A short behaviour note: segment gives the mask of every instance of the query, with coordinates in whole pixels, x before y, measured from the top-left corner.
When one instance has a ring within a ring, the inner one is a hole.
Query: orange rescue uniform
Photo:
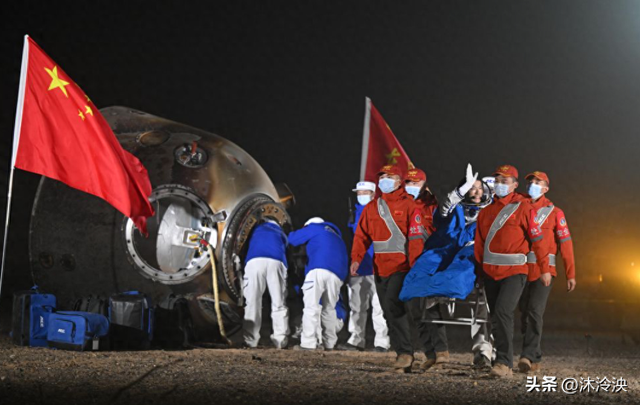
[[[514,192],[502,198],[495,198],[492,204],[481,210],[478,217],[474,249],[477,262],[481,264],[483,272],[489,277],[495,280],[500,280],[518,274],[529,274],[528,264],[516,265],[492,265],[483,262],[486,237],[494,221],[500,212],[507,204],[518,202],[522,203],[515,212],[508,219],[503,226],[496,234],[489,247],[491,252],[505,254],[526,254],[531,251],[535,253],[542,272],[549,272],[548,259],[548,250],[543,243],[544,238],[539,228],[534,221],[536,212],[531,205],[529,199],[518,193]]]
[[[378,199],[382,198],[387,204],[393,219],[400,231],[406,238],[406,253],[385,253],[379,254],[374,252],[374,274],[384,277],[388,277],[397,272],[408,272],[422,252],[425,240],[419,236],[423,235],[422,216],[417,210],[413,198],[405,191],[404,187],[400,187],[394,192],[383,194],[366,205],[357,226],[353,242],[352,255],[352,262],[361,262],[371,244],[375,241],[383,242],[391,238],[391,232],[378,212]]]
[[[554,207],[552,213],[542,225],[541,229],[543,237],[542,243],[545,253],[557,255],[559,251],[564,263],[566,276],[567,280],[575,278],[575,264],[573,244],[564,213],[560,208]],[[528,280],[533,281],[537,280],[541,274],[540,266],[536,263],[528,263],[529,271]],[[543,196],[536,201],[531,203],[532,207],[537,210],[543,207],[549,206],[553,204],[550,200]],[[550,272],[553,276],[557,276],[556,266],[549,266]]]
[[[437,199],[432,194],[425,192],[424,195],[415,200],[416,209],[418,210],[422,217],[422,224],[427,233],[427,238],[435,232],[434,220],[433,217],[438,205]]]

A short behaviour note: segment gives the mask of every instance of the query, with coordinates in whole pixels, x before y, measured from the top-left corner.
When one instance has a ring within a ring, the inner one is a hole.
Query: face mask
[[[358,195],[357,198],[358,203],[363,206],[367,205],[372,199],[372,196],[368,195]]]
[[[534,200],[539,198],[542,194],[542,188],[539,184],[531,183],[528,188],[528,193]]]
[[[378,185],[382,193],[390,193],[396,190],[395,184],[396,180],[388,178],[382,178],[384,179],[380,179]]]
[[[412,186],[406,186],[405,188],[406,192],[414,197],[415,200],[417,198],[419,194],[421,189],[420,187]]]
[[[494,190],[496,195],[501,198],[506,196],[510,193],[509,189],[509,185],[498,183],[496,183],[495,186],[495,190]]]

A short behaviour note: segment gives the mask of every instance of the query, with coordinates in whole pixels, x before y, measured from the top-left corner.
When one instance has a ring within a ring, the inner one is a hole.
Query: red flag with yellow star
[[[133,220],[139,230],[146,235],[146,218],[155,214],[148,200],[152,190],[147,171],[138,159],[123,149],[106,121],[92,102],[79,87],[32,39],[26,36],[24,50],[12,162],[15,167],[61,181],[69,186],[104,199],[119,211]]]
[[[360,180],[371,181],[377,183],[377,174],[382,166],[389,165],[398,165],[404,173],[414,167],[409,157],[382,116],[372,103],[370,99],[366,97],[366,105],[363,140]]]

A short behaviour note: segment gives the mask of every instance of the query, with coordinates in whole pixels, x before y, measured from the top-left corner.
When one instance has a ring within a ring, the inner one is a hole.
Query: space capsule
[[[222,319],[229,334],[241,328],[243,303],[242,288],[242,268],[251,229],[265,217],[277,220],[286,232],[290,229],[291,220],[287,211],[294,203],[294,197],[285,184],[274,185],[264,170],[247,152],[221,136],[125,107],[110,107],[101,110],[122,146],[141,161],[147,169],[153,190],[150,200],[156,212],[148,221],[149,238],[142,236],[131,221],[101,199],[71,188],[60,182],[43,177],[36,193],[30,226],[30,257],[32,276],[41,288],[57,295],[60,308],[69,308],[81,297],[89,295],[107,297],[115,293],[134,290],[144,292],[156,303],[165,302],[168,297],[183,297],[187,300],[197,339],[204,341],[217,339],[218,333],[217,317],[213,303],[211,259],[197,241],[204,238],[214,249]]]

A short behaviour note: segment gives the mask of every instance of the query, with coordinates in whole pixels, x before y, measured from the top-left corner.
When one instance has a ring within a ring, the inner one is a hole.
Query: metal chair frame
[[[426,309],[423,311],[422,322],[440,324],[470,326],[478,324],[488,324],[490,313],[486,293],[484,287],[476,283],[474,289],[475,299],[457,300],[454,298],[448,298],[445,303],[447,308],[449,319],[432,319],[426,318]],[[454,317],[456,303],[462,306],[470,306],[471,317]],[[477,315],[481,305],[485,307],[487,316],[486,318],[478,318]]]

